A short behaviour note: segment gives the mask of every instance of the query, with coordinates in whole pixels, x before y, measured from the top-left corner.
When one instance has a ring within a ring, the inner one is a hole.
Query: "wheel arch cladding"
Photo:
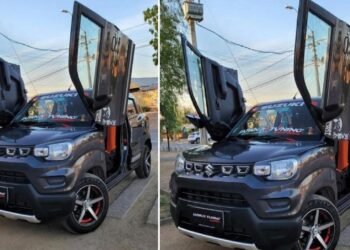
[[[305,206],[309,200],[311,200],[314,194],[317,194],[324,197],[328,199],[335,204],[337,200],[337,195],[336,176],[335,169],[331,168],[321,168],[309,174],[303,181],[301,186],[309,187],[305,189],[303,206]]]
[[[326,187],[323,187],[316,191],[315,194],[319,195],[328,199],[334,204],[336,204],[337,198],[335,197],[337,197],[335,193],[334,192],[333,188],[329,186],[324,186]]]
[[[77,181],[78,181],[83,177],[85,173],[88,173],[93,174],[104,180],[106,179],[106,164],[105,153],[100,150],[96,149],[88,152],[79,157],[79,158],[74,165],[75,169],[77,169],[78,172],[77,177]]]

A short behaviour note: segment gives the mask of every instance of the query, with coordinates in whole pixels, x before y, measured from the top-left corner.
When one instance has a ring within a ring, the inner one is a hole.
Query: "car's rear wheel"
[[[200,142],[200,138],[197,138],[195,141],[196,144],[199,144]]]
[[[150,146],[144,145],[140,166],[135,169],[135,171],[136,175],[140,178],[146,178],[150,175],[151,169],[151,151],[149,147]]]
[[[106,186],[104,182],[98,177],[94,175],[86,173],[79,183],[76,188],[76,195],[75,206],[73,212],[66,218],[64,222],[64,226],[70,231],[76,233],[87,233],[93,231],[99,227],[104,220],[106,216],[108,211],[109,203],[108,191]]]
[[[323,250],[325,249],[330,250],[334,249],[339,239],[340,229],[340,224],[339,215],[336,208],[332,202],[322,196],[314,195],[307,205],[303,212],[302,219],[302,224],[301,233],[297,245],[297,249],[310,250]]]

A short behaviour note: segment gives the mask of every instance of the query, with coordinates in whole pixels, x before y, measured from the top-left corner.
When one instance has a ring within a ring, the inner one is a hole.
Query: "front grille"
[[[217,205],[231,206],[234,207],[245,207],[249,205],[243,196],[239,194],[230,193],[218,192],[209,191],[205,191],[190,189],[181,189],[179,192],[179,196],[177,197],[184,199],[192,201],[200,202],[209,203]]]
[[[6,204],[0,205],[0,209],[12,212],[31,215],[33,214],[33,209],[25,196],[20,194],[16,193],[14,189],[9,188],[8,193],[9,197],[8,198],[8,203]]]
[[[28,184],[29,182],[29,181],[25,174],[21,173],[22,172],[12,171],[0,170],[0,182],[16,183],[21,184]]]

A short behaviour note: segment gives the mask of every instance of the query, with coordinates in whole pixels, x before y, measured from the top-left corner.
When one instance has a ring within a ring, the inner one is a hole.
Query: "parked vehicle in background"
[[[192,144],[197,143],[197,144],[200,143],[200,135],[199,131],[195,131],[195,132],[190,133],[188,137],[188,142]]]

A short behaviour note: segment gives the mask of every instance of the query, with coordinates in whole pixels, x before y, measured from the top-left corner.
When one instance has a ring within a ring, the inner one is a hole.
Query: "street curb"
[[[125,218],[130,210],[134,205],[145,190],[152,181],[154,177],[154,174],[150,174],[149,178],[144,179],[140,179],[136,178],[131,182],[129,186],[125,188],[121,194],[118,197],[111,205],[107,215],[109,217],[120,219],[121,219]]]

